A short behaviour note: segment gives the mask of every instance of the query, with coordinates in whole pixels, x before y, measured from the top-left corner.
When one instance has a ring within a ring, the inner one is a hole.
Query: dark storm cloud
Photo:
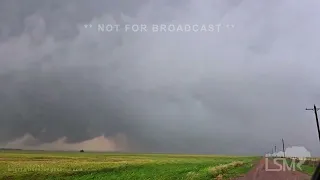
[[[0,142],[5,143],[25,135],[30,134],[43,143],[51,143],[63,137],[67,137],[67,143],[78,143],[104,134],[110,138],[121,132],[128,138],[129,150],[171,152],[226,153],[263,154],[284,138],[289,145],[302,145],[315,152],[317,141],[312,112],[304,112],[305,108],[319,101],[319,84],[316,80],[319,55],[319,38],[316,34],[320,28],[316,20],[319,5],[318,1],[274,1],[262,2],[249,0],[235,1],[150,1],[70,1],[29,0],[27,4],[22,1],[0,1],[0,98]],[[204,24],[235,24],[233,29],[222,28],[219,33],[156,33],[148,32],[140,33],[120,32],[100,33],[93,29],[84,29],[83,24],[87,23],[122,24],[129,23],[158,24],[173,21],[177,23]]]
[[[70,0],[66,1],[62,0],[33,0],[29,1],[9,0],[4,0],[0,2],[0,8],[1,38],[6,41],[11,36],[16,36],[22,34],[26,27],[25,22],[28,16],[36,15],[41,16],[46,23],[46,33],[52,35],[59,40],[63,40],[77,36],[77,23],[86,22],[91,21],[93,17],[98,17],[107,12],[117,17],[121,11],[127,14],[134,14],[143,1],[137,1],[135,2],[119,0],[121,1],[114,1],[96,0],[92,2],[84,0]]]

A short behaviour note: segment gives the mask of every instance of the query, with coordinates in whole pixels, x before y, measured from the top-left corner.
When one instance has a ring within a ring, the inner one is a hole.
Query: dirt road
[[[312,178],[311,177],[307,175],[297,171],[288,171],[290,170],[282,171],[277,171],[279,172],[271,171],[266,171],[266,162],[264,158],[259,162],[258,164],[243,177],[236,178],[235,180],[309,180]],[[280,168],[274,164],[270,159],[268,162],[267,160],[268,169],[275,169]]]

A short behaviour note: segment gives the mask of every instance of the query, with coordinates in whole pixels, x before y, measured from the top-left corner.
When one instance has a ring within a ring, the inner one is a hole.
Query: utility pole
[[[313,108],[314,109],[308,108],[306,108],[306,110],[310,110],[314,111],[316,120],[318,133],[319,141],[320,143],[320,133],[319,124],[317,112],[320,108],[317,108],[315,104]]]
[[[275,154],[277,152],[276,149],[276,145],[275,148]],[[275,155],[276,157],[278,156],[276,155]]]
[[[284,159],[285,157],[285,151],[284,140],[282,138],[283,149],[284,155]]]

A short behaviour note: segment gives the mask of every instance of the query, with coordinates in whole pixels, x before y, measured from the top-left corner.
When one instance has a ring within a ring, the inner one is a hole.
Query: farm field
[[[133,180],[148,179],[152,180],[157,179],[165,180],[176,179],[200,179],[202,180],[215,178],[219,176],[224,179],[228,179],[246,174],[261,157],[227,156],[205,155],[189,155],[167,154],[130,154],[108,153],[52,152],[40,151],[0,151],[0,179],[11,180],[23,180],[27,179],[40,180],[46,179],[51,180],[59,180],[68,179],[91,180],[95,179],[100,180],[104,179],[113,180],[128,179]]]

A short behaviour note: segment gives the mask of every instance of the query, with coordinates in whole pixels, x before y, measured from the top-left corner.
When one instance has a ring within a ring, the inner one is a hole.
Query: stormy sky
[[[252,0],[164,0],[160,1],[144,0],[127,1],[123,0],[30,0],[26,1],[14,0],[0,0],[0,144],[5,144],[27,135],[38,140],[31,145],[35,147],[56,142],[63,137],[66,143],[79,143],[104,136],[110,139],[121,134],[126,137],[126,151],[139,152],[208,153],[239,154],[264,154],[275,146],[281,147],[282,137],[288,146],[304,146],[314,155],[320,155],[316,126],[313,111],[305,111],[305,107],[312,107],[314,103],[320,105],[320,85],[319,78],[320,40],[319,1],[277,0],[262,1]],[[171,32],[167,33],[122,31],[100,32],[95,28],[97,24],[148,24],[177,24],[222,24],[219,32]],[[84,24],[93,24],[93,28],[84,28]],[[226,29],[227,24],[235,26]]]

